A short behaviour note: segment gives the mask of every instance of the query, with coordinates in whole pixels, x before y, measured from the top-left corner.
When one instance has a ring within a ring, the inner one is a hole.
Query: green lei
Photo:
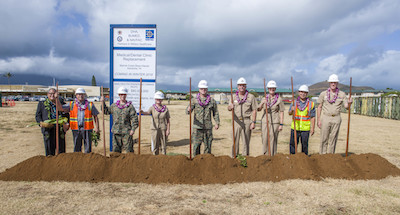
[[[50,101],[48,98],[44,101],[45,110],[46,109],[48,113],[48,119],[51,119],[51,110],[52,112],[51,108]],[[63,140],[65,137],[65,135],[63,129],[61,129],[63,128],[59,129],[60,136]],[[46,137],[48,138],[48,134]]]
[[[44,102],[45,109],[47,110],[48,114],[48,119],[51,119],[51,109],[50,100],[47,98]]]

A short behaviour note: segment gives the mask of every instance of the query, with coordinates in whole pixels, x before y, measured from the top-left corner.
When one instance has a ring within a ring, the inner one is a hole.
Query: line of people
[[[295,154],[294,127],[296,128],[297,143],[301,140],[302,152],[308,155],[308,144],[309,136],[315,133],[315,117],[317,116],[317,125],[321,130],[320,154],[335,153],[336,145],[341,122],[340,112],[343,105],[347,110],[353,101],[347,97],[344,92],[337,88],[339,80],[337,75],[333,74],[328,78],[329,88],[319,95],[317,111],[314,103],[308,97],[309,88],[305,85],[300,86],[297,99],[290,105],[288,113],[294,115],[296,126],[292,120],[291,126],[290,149],[291,154]],[[267,140],[267,127],[269,131],[269,141],[271,145],[271,155],[275,155],[277,151],[278,136],[283,128],[285,106],[281,96],[276,92],[277,86],[276,82],[272,80],[267,83],[268,93],[258,104],[255,96],[248,92],[246,80],[242,77],[237,80],[237,91],[229,102],[228,111],[233,111],[234,129],[233,134],[235,142],[232,146],[232,157],[239,154],[240,143],[242,143],[241,154],[246,156],[250,155],[250,144],[251,132],[255,129],[257,111],[262,111],[261,124],[261,136],[263,147],[263,154],[269,154]],[[82,152],[82,141],[85,153],[91,152],[91,132],[99,133],[98,111],[92,102],[88,102],[85,97],[86,93],[83,88],[77,88],[76,93],[76,99],[66,104],[61,104],[60,100],[56,99],[56,90],[51,88],[48,92],[48,98],[43,102],[39,102],[36,114],[36,120],[42,128],[46,155],[55,155],[55,128],[42,122],[48,119],[54,119],[56,108],[55,102],[58,102],[59,114],[64,116],[69,114],[69,124],[64,124],[60,132],[65,133],[70,127],[73,133],[74,145],[74,152]],[[204,142],[204,153],[212,153],[213,129],[218,130],[220,125],[220,120],[217,102],[208,93],[208,82],[202,79],[198,84],[199,92],[192,100],[191,104],[185,109],[186,114],[193,113],[193,127],[192,138],[194,155],[200,154],[200,147]],[[137,113],[132,103],[126,100],[128,92],[126,88],[122,87],[118,89],[119,100],[107,107],[102,96],[100,100],[104,105],[104,114],[113,115],[113,124],[111,130],[113,134],[113,152],[133,152],[134,141],[133,136],[138,126],[138,118]],[[154,96],[155,102],[147,111],[139,110],[142,115],[151,115],[152,119],[151,126],[151,150],[154,155],[161,154],[166,154],[167,140],[170,133],[170,114],[168,108],[162,104],[165,95],[159,91]],[[60,146],[59,153],[65,152],[65,140],[60,138]],[[213,117],[215,125],[211,122]],[[266,118],[268,116],[268,126]]]

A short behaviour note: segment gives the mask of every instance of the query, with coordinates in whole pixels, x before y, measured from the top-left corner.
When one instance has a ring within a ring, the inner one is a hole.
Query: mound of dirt
[[[122,154],[113,154],[110,158],[97,154],[67,153],[49,157],[41,156],[33,157],[22,162],[0,174],[0,180],[9,181],[59,181],[102,182],[127,182],[156,184],[160,183],[183,184],[203,184],[252,182],[257,181],[279,181],[289,179],[302,179],[319,180],[327,178],[358,180],[367,179],[380,179],[390,176],[400,176],[400,170],[385,159],[375,154],[350,155],[347,159],[339,154],[313,155],[309,157],[302,153],[294,155],[279,154],[272,157],[266,156],[250,157],[246,159],[248,167],[243,167],[239,161],[226,156],[216,157],[210,154],[200,155],[191,160],[184,156],[178,156]]]

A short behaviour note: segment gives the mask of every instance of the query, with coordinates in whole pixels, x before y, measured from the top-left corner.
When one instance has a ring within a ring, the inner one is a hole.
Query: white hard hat
[[[128,89],[125,87],[120,87],[118,90],[118,94],[128,94]]]
[[[300,91],[307,92],[308,94],[309,90],[309,89],[307,85],[302,85],[300,86],[298,91]]]
[[[244,80],[246,79],[242,77],[238,79],[237,83],[238,85],[241,84],[247,84],[246,80]]]
[[[201,80],[198,84],[198,88],[200,89],[201,88],[208,88],[208,85],[206,80]]]
[[[85,90],[82,88],[77,88],[75,92],[75,94],[86,94]]]
[[[277,88],[277,85],[275,81],[272,80],[267,83],[267,88]]]
[[[335,74],[333,74],[329,76],[328,82],[339,82],[338,76]]]
[[[154,99],[164,99],[164,95],[163,92],[159,91],[157,91],[154,96]]]

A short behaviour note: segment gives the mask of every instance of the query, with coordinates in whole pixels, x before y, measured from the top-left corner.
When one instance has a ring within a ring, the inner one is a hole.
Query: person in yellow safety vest
[[[315,104],[307,97],[309,90],[306,85],[301,85],[299,89],[299,95],[295,103],[296,111],[295,116],[296,126],[297,144],[301,137],[302,152],[308,155],[308,148],[309,134],[314,135],[315,123],[315,117],[316,113],[315,108]],[[295,153],[294,128],[294,124],[293,120],[291,126],[290,149],[290,153],[293,154]],[[294,112],[293,104],[291,104],[289,110],[289,115],[292,115]]]
[[[73,135],[74,143],[74,152],[82,152],[82,140],[84,143],[84,153],[90,153],[92,148],[91,145],[92,145],[91,134],[93,130],[98,134],[100,133],[99,126],[99,121],[97,116],[99,113],[94,104],[86,99],[86,93],[83,88],[79,88],[75,91],[76,99],[67,104],[62,106],[63,110],[70,113],[70,127],[72,131]],[[94,126],[93,120],[96,124]]]

